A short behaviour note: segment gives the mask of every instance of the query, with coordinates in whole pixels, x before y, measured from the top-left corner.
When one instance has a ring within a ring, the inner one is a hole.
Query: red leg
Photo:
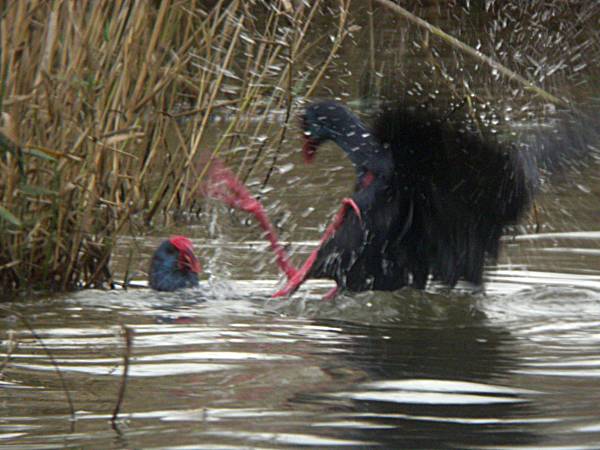
[[[285,287],[281,289],[271,296],[274,298],[291,295],[303,284],[307,277],[310,269],[314,263],[317,257],[320,246],[313,250],[305,262],[302,266],[296,273],[294,276],[288,279],[288,282]]]
[[[339,286],[335,286],[324,295],[323,299],[326,300],[332,300],[337,294],[339,290]]]
[[[360,209],[353,199],[351,198],[343,198],[341,203],[347,207],[351,207],[354,211],[358,218],[361,223],[362,221],[362,215]],[[345,214],[345,210],[344,209],[344,214],[342,214],[343,217]],[[337,213],[339,214],[341,210]],[[339,228],[339,226],[335,229]],[[341,227],[341,222],[340,225]]]
[[[359,219],[362,220],[361,211],[353,199],[349,198],[343,198],[341,207],[321,238],[319,246],[312,252],[299,270],[295,269],[291,263],[288,254],[279,242],[276,231],[270,222],[262,204],[253,197],[246,188],[229,169],[224,166],[218,159],[212,162],[209,174],[209,184],[205,186],[207,195],[223,202],[234,208],[248,212],[254,215],[265,232],[276,255],[278,265],[288,278],[286,286],[274,294],[273,297],[288,296],[297,290],[306,279],[310,270],[316,259],[321,245],[335,233],[342,226],[348,208],[352,208]],[[327,293],[325,298],[333,298],[337,292],[337,288]]]
[[[303,265],[291,279],[290,277],[285,287],[276,292],[273,296],[274,297],[288,296],[294,293],[306,279],[310,270],[316,259],[321,246],[326,241],[340,228],[343,223],[348,208],[351,207],[356,213],[360,220],[361,218],[360,210],[352,198],[344,198],[342,201],[342,205],[333,220],[329,225],[320,240],[319,246],[313,250]]]
[[[246,188],[226,166],[217,160],[212,162],[209,174],[209,182],[206,188],[206,193],[211,197],[224,202],[230,206],[250,213],[254,215],[263,229],[266,233],[271,245],[272,250],[275,252],[278,265],[286,275],[289,280],[296,277],[298,272],[291,263],[286,251],[279,242],[276,231],[270,222],[266,213],[261,203],[253,197]]]

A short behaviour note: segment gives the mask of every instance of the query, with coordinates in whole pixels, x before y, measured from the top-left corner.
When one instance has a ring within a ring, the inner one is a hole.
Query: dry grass
[[[3,123],[0,138],[0,290],[6,294],[23,288],[65,290],[81,287],[104,286],[113,282],[108,266],[116,236],[132,223],[149,224],[189,205],[205,170],[197,163],[224,150],[227,146],[244,144],[267,132],[274,138],[267,144],[276,147],[284,138],[296,97],[312,93],[348,32],[347,13],[350,0],[312,1],[310,6],[300,7],[289,1],[150,1],[13,1],[2,4],[0,31],[0,107]],[[333,40],[311,35],[309,29],[325,7],[337,12]],[[216,111],[228,114],[228,128],[215,145],[207,148],[206,135]],[[248,173],[254,163],[264,158],[260,148],[250,146],[239,162],[238,171]],[[269,119],[269,114],[276,109],[286,110],[284,126]]]

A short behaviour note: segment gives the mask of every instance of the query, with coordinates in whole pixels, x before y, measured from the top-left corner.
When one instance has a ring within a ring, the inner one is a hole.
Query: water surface
[[[287,448],[291,447],[416,448],[598,448],[600,444],[600,188],[594,164],[586,170],[569,176],[544,191],[537,203],[538,216],[505,237],[503,257],[486,271],[486,292],[473,292],[467,285],[450,292],[436,285],[421,293],[407,288],[393,293],[374,292],[341,296],[330,302],[320,298],[332,286],[324,281],[309,281],[292,299],[270,299],[281,281],[256,224],[217,205],[209,205],[200,216],[152,237],[122,236],[115,259],[115,272],[121,276],[132,254],[135,284],[142,286],[150,252],[170,233],[183,233],[193,238],[205,271],[200,289],[160,294],[142,287],[109,291],[90,290],[48,298],[26,298],[10,303],[10,308],[25,315],[40,339],[33,338],[27,326],[13,314],[3,312],[0,328],[4,364],[0,381],[0,448]],[[257,189],[265,173],[257,169],[249,181],[252,191],[260,194],[298,261],[309,253],[344,195],[351,193],[353,172],[334,145],[323,146],[318,156],[318,169],[302,167],[295,136],[285,140],[269,187]],[[504,10],[492,23],[474,15],[456,17],[423,7],[423,15],[468,40],[473,25],[481,33],[484,46],[501,40],[495,57],[514,56],[503,49],[524,32],[506,36],[516,26],[503,24]],[[339,77],[327,80],[320,95],[356,100],[359,95],[356,79],[365,61],[366,33],[349,40],[336,66]],[[425,57],[410,53],[424,37],[395,23],[381,26],[381,56],[405,47],[402,76],[409,80],[423,78]],[[513,99],[514,85],[494,83],[494,75],[471,64],[460,76],[480,74],[481,95],[497,98],[510,126],[522,99]],[[127,388],[116,428],[110,425],[123,367],[123,325],[134,331]],[[63,387],[45,348],[54,356],[74,402],[75,420],[71,421]],[[438,59],[449,69],[466,61],[444,54]],[[587,93],[590,85],[571,77],[565,83]],[[545,64],[562,58],[552,52]],[[503,108],[514,100],[514,110]]]
[[[523,236],[508,245],[505,259],[489,269],[486,293],[449,292],[434,287],[424,294],[408,289],[393,293],[369,293],[341,296],[331,302],[319,299],[329,286],[326,282],[312,281],[290,300],[270,300],[277,279],[210,279],[197,290],[158,294],[147,289],[104,291],[91,290],[47,300],[15,302],[12,307],[26,315],[60,367],[75,404],[76,422],[69,421],[68,406],[58,378],[44,349],[20,322],[9,316],[2,321],[3,335],[13,329],[16,347],[2,375],[2,448],[106,447],[285,448],[296,445],[320,447],[496,447],[504,445],[521,448],[596,447],[600,439],[600,281],[600,235],[599,231]],[[117,431],[109,424],[120,381],[124,346],[121,323],[135,331],[129,381]]]

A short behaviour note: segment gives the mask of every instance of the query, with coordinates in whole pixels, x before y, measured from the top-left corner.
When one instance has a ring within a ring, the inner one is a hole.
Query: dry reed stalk
[[[120,382],[117,398],[111,419],[112,426],[116,428],[116,423],[125,395],[128,377],[134,334],[134,330],[122,324],[122,331],[125,342],[125,350],[123,356],[123,370]]]
[[[438,27],[431,24],[390,0],[374,0],[379,4],[427,31],[443,40],[453,47],[478,60],[501,73],[509,79],[516,82],[545,100],[557,105],[564,106],[569,106],[568,102],[551,94],[517,73],[511,70],[496,60],[450,35]]]
[[[301,66],[300,62],[304,56],[300,50],[301,46],[306,42],[301,38],[295,40],[290,49],[290,53],[288,59],[289,64],[285,65],[276,83],[276,88],[281,92],[285,92],[287,95],[275,96],[271,96],[264,106],[264,110],[261,118],[255,127],[252,137],[255,141],[260,134],[272,135],[274,126],[279,126],[266,119],[272,111],[280,108],[288,99],[287,112],[283,126],[279,127],[282,133],[277,141],[281,142],[284,136],[283,134],[287,128],[289,119],[289,109],[291,108],[289,91],[289,87],[293,78],[292,69],[295,66]],[[321,1],[318,0],[313,3],[309,12],[304,20],[302,20],[304,11],[303,9],[297,11],[292,20],[296,22],[294,29],[302,28],[298,35],[301,37],[306,35],[308,29],[313,23],[315,16],[321,5]],[[266,143],[261,145],[255,155],[251,157],[252,161],[249,169],[243,179],[246,180],[256,165],[260,165],[264,157],[263,153]],[[267,68],[272,66],[274,62],[279,56],[281,48],[277,46],[271,48],[267,59],[267,63],[263,64],[264,70],[260,78],[265,77]],[[245,162],[250,158],[250,146],[238,170],[238,177],[243,171]],[[333,49],[328,53],[327,62],[331,61],[330,55],[335,54]],[[265,181],[268,181],[269,173],[273,170],[270,168],[265,177]],[[314,43],[306,45],[307,49],[313,47]],[[257,111],[251,111],[253,117]],[[263,125],[267,125],[267,130],[263,129]],[[275,33],[276,25],[273,29],[273,33]],[[302,27],[298,27],[301,23],[303,23]],[[321,40],[320,36],[316,42]],[[262,182],[264,186],[267,182]]]
[[[0,134],[0,291],[7,293],[25,288],[62,290],[111,284],[110,257],[118,235],[128,227],[156,223],[160,213],[169,223],[169,212],[188,208],[207,168],[205,163],[234,145],[246,145],[249,149],[237,163],[240,169],[248,160],[260,164],[265,155],[253,155],[259,135],[270,136],[261,148],[268,147],[267,155],[283,141],[296,96],[314,90],[345,35],[349,0],[317,0],[308,8],[290,8],[290,2],[220,0],[208,9],[202,2],[56,1],[43,2],[7,2],[2,8],[0,31],[0,106],[4,118]],[[320,12],[327,18],[330,4],[340,6],[337,36],[324,57],[321,38],[308,32]],[[217,113],[227,116],[227,127],[212,147],[212,120]],[[271,113],[284,107],[284,126],[269,119]]]

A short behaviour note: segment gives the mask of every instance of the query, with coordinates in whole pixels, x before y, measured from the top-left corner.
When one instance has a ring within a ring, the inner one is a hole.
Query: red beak
[[[202,269],[200,264],[198,260],[195,256],[192,250],[185,250],[180,252],[179,260],[179,265],[180,269],[184,270],[188,270],[194,273],[200,273]]]
[[[317,149],[319,145],[319,142],[305,135],[303,146],[303,154],[305,163],[308,164],[312,163],[315,157]]]

